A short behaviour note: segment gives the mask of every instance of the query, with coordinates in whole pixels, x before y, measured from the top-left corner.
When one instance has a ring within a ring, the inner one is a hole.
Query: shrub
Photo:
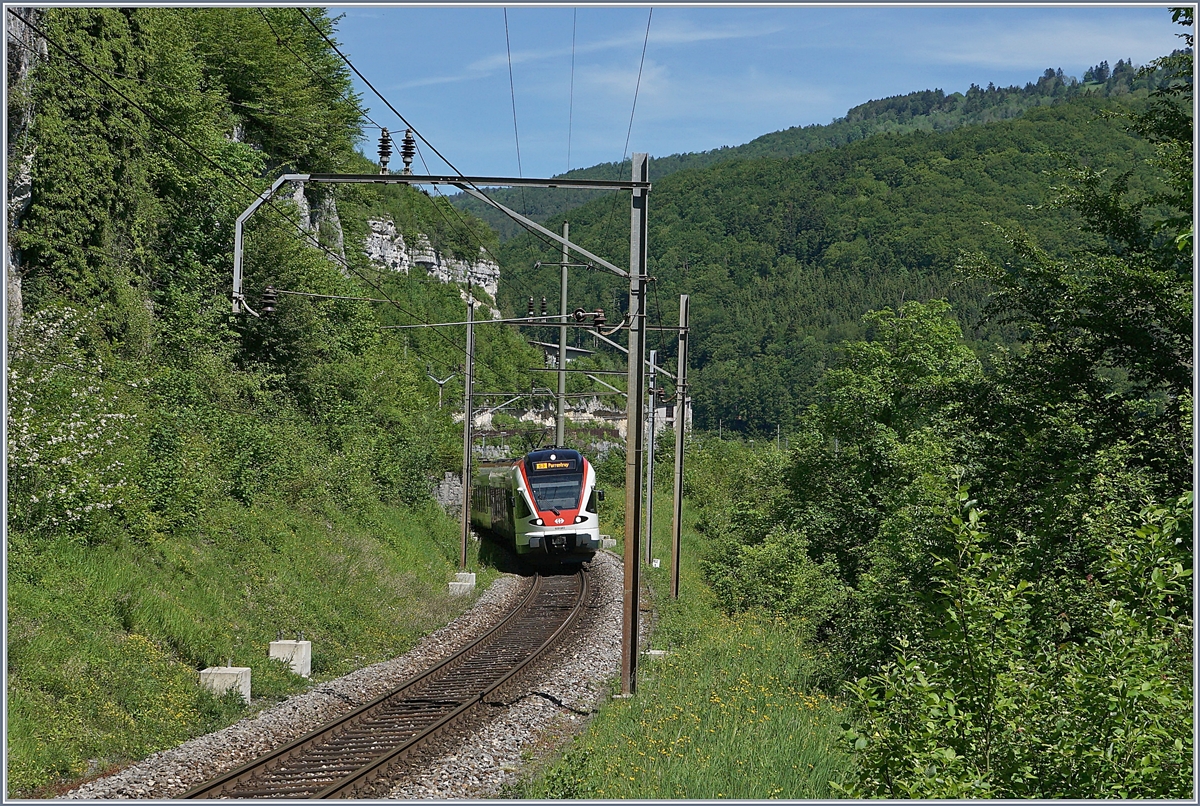
[[[1074,641],[1036,631],[1029,615],[1037,586],[1020,579],[981,546],[987,541],[981,514],[961,489],[950,529],[955,539],[954,551],[937,559],[934,575],[942,627],[923,640],[901,641],[896,660],[847,688],[862,717],[845,732],[859,755],[859,778],[844,788],[850,796],[919,797],[1011,797],[1192,798],[1193,744],[1191,581],[1184,536],[1191,532],[1191,494],[1169,506],[1149,505],[1140,511],[1137,522],[1113,537],[1104,575],[1087,579],[1094,596],[1103,603],[1101,619],[1085,637]]]
[[[104,364],[91,345],[94,317],[65,306],[53,306],[29,315],[13,336],[8,374],[8,524],[27,537],[48,539],[62,535],[84,540],[95,534],[101,522],[137,502],[131,491],[131,455],[139,421],[121,384],[109,381]]]

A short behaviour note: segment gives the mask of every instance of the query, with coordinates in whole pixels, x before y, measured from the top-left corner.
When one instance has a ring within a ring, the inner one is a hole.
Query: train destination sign
[[[536,471],[559,470],[575,470],[575,460],[561,460],[559,461],[547,461],[535,462],[533,468]]]

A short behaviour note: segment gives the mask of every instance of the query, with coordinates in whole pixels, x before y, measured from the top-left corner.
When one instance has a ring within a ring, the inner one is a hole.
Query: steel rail
[[[271,752],[267,753],[194,788],[180,795],[180,799],[191,799],[216,797],[274,763],[299,755],[308,747],[327,737],[337,726],[361,718],[378,709],[383,703],[401,693],[413,688],[468,657],[473,651],[492,639],[522,612],[533,599],[540,588],[542,577],[536,576],[522,600],[504,619],[489,631],[433,667],[418,673],[391,690],[328,723],[322,725]]]
[[[529,666],[545,654],[576,621],[587,599],[587,576],[581,568],[578,572],[579,590],[570,614],[553,633],[530,655],[501,678],[491,684],[483,691],[406,743],[369,765],[315,795],[316,798],[355,797],[360,790],[369,786],[396,761],[407,755],[420,744],[447,730],[485,701],[488,696],[501,689],[527,670]]]
[[[579,589],[572,612],[539,647],[477,694],[457,699],[452,691],[439,698],[438,680],[452,678],[459,667],[471,668],[472,659],[478,663],[485,650],[524,618],[535,617],[544,577],[537,575],[519,605],[493,628],[441,662],[339,718],[313,730],[279,748],[184,793],[181,798],[284,796],[324,798],[346,796],[373,784],[395,762],[419,748],[424,742],[454,725],[499,688],[507,684],[549,649],[576,620],[586,599],[587,580],[581,568]],[[349,773],[326,785],[323,781],[272,786],[267,780],[252,790],[254,778],[281,770],[290,762],[304,763],[305,758],[335,756],[336,751],[322,746],[335,737],[366,755],[386,736],[376,736],[374,727],[363,724],[372,721],[396,724],[402,730],[417,729],[417,733],[391,749],[384,747],[366,764],[356,762],[348,767],[325,766],[320,772],[327,782],[330,773]],[[416,722],[451,707],[423,728]],[[395,703],[402,709],[388,714],[388,703]]]

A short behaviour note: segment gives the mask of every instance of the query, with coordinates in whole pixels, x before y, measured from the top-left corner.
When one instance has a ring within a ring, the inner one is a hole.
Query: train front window
[[[570,474],[533,475],[530,481],[535,501],[539,510],[544,511],[555,509],[576,509],[579,504],[583,478],[580,472]]]

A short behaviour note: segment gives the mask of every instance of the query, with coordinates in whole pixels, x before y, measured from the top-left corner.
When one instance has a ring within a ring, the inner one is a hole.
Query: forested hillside
[[[706,501],[707,575],[729,612],[762,611],[797,625],[828,651],[830,682],[848,695],[853,713],[845,725],[847,744],[857,752],[858,772],[842,787],[851,795],[895,797],[1194,797],[1193,756],[1193,359],[1192,58],[1190,49],[1156,63],[1176,77],[1142,109],[1109,119],[1153,148],[1146,165],[1158,182],[1136,183],[1129,174],[1072,166],[1045,180],[1049,209],[1074,209],[1092,239],[1044,246],[1033,225],[1007,227],[1001,252],[969,254],[959,261],[964,274],[993,284],[984,319],[1015,328],[1021,342],[978,355],[967,344],[947,302],[904,301],[864,315],[864,335],[842,343],[839,360],[819,375],[813,404],[799,421],[786,454],[715,441],[699,447],[696,499]],[[1191,46],[1192,10],[1175,10]]]
[[[1128,171],[1130,190],[1149,194],[1160,187],[1145,162],[1153,149],[1108,112],[1145,107],[1088,96],[1028,111],[1017,119],[939,132],[887,134],[798,157],[727,161],[705,169],[680,171],[655,182],[650,201],[650,271],[655,279],[650,305],[651,317],[673,323],[678,293],[691,294],[694,336],[690,353],[697,427],[773,435],[777,425],[788,431],[811,401],[820,372],[832,361],[837,342],[863,333],[858,320],[865,312],[909,300],[948,299],[973,343],[1012,343],[1018,333],[999,322],[983,322],[981,312],[990,289],[986,280],[956,274],[955,263],[968,251],[999,257],[1005,245],[1004,229],[1022,228],[1052,256],[1101,242],[1097,235],[1083,230],[1078,212],[1050,204],[1053,194],[1047,173],[1079,165],[1116,177]],[[628,202],[614,196],[594,201],[569,213],[572,238],[597,253],[620,261],[628,252]],[[534,262],[557,260],[542,242],[525,235],[504,243],[501,252],[508,279],[551,295],[557,284],[553,269],[534,270]],[[628,291],[602,274],[576,271],[571,280],[571,305],[624,309]],[[514,311],[523,303],[508,283],[501,289],[501,302]],[[665,339],[660,347],[672,355],[673,343]]]
[[[934,91],[878,100],[829,125],[773,133],[739,148],[660,160],[650,198],[650,321],[673,325],[678,293],[692,296],[690,389],[697,428],[687,445],[688,538],[701,560],[706,599],[669,620],[681,641],[709,629],[738,680],[693,654],[689,673],[814,710],[819,683],[823,725],[841,717],[855,774],[835,782],[845,794],[864,797],[1192,797],[1192,41],[1148,68],[1096,65],[1081,83],[1051,71],[1025,88],[972,88],[965,96]],[[7,378],[7,797],[48,795],[247,714],[239,697],[215,698],[196,686],[196,670],[218,663],[251,666],[256,700],[279,698],[309,685],[265,658],[271,639],[304,631],[314,641],[314,676],[328,678],[402,652],[467,603],[447,598],[444,584],[458,565],[458,528],[430,499],[431,484],[461,462],[460,432],[429,374],[446,377],[464,360],[462,328],[384,330],[380,326],[461,320],[465,290],[416,273],[381,272],[361,248],[373,221],[465,263],[496,255],[503,271],[497,305],[522,314],[529,296],[558,299],[558,247],[497,232],[444,199],[405,187],[286,188],[250,219],[246,232],[245,299],[256,311],[268,285],[283,293],[263,317],[229,313],[234,220],[283,171],[373,171],[355,150],[366,122],[345,68],[322,35],[336,36],[336,23],[320,11],[287,8],[9,8]],[[518,332],[503,327],[477,328],[477,385],[484,390],[528,391],[542,362]],[[628,250],[628,195],[592,199],[566,213],[574,240],[620,264]],[[611,323],[627,306],[628,285],[572,268],[570,307],[605,308]],[[623,738],[594,779],[607,787],[620,753],[646,753]],[[755,683],[747,638],[778,664]],[[599,469],[605,483],[620,484],[625,460],[616,450]],[[675,759],[682,722],[662,716]],[[575,368],[616,366],[610,355],[580,359]],[[754,735],[742,714],[714,723]],[[689,699],[724,709],[685,678]],[[669,365],[675,339],[652,333]],[[668,445],[656,478],[670,480]],[[707,613],[713,624],[691,625],[688,613]],[[619,493],[603,517],[620,517]],[[577,373],[571,391],[594,389]]]
[[[266,284],[296,293],[393,298],[395,305],[283,295],[270,317],[230,316],[233,221],[282,171],[370,171],[353,148],[363,125],[346,66],[294,9],[10,9],[9,78],[10,307],[8,312],[7,713],[9,797],[133,760],[235,719],[245,706],[208,696],[196,687],[196,669],[229,661],[253,667],[254,697],[280,696],[305,684],[266,660],[266,642],[302,630],[314,641],[314,673],[330,676],[398,653],[463,605],[446,601],[445,581],[458,563],[456,527],[429,499],[432,482],[460,464],[459,431],[426,374],[462,363],[463,330],[380,331],[379,324],[463,320],[460,289],[414,275],[379,276],[361,254],[369,217],[389,219],[411,239],[420,233],[445,254],[476,259],[496,242],[487,227],[412,188],[360,188],[343,194],[283,192],[251,218],[247,229],[246,294],[254,309]],[[480,329],[481,374],[487,382],[524,389],[535,356],[515,334]],[[323,33],[335,34],[330,18],[313,11]]]
[[[651,157],[650,176],[655,182],[676,171],[705,167],[728,160],[790,157],[841,146],[881,133],[903,133],[917,131],[948,131],[959,127],[1015,118],[1036,107],[1057,104],[1082,97],[1107,98],[1143,97],[1165,80],[1156,72],[1141,73],[1130,63],[1120,59],[1111,69],[1106,61],[1086,71],[1083,81],[1049,68],[1041,77],[1021,87],[971,86],[966,93],[945,94],[941,89],[920,91],[862,103],[828,124],[799,126],[761,136],[743,145],[723,147],[703,152]],[[492,194],[495,199],[541,223],[558,217],[603,193],[597,191],[523,189],[519,191],[500,189]],[[505,240],[525,232],[518,223],[464,194],[451,197],[455,205],[485,219]],[[628,179],[631,167],[628,160],[572,170],[561,176],[570,178]]]
[[[664,661],[652,666],[646,693],[601,713],[595,735],[575,744],[532,791],[540,797],[753,797],[810,791],[831,780],[834,793],[856,798],[1195,799],[1194,443],[1193,9],[1172,9],[1189,47],[1151,65],[1171,78],[1142,105],[1094,121],[1095,109],[1066,104],[950,135],[887,136],[807,158],[716,166],[687,178],[694,207],[675,203],[671,176],[659,185],[658,277],[668,276],[667,248],[717,242],[756,259],[708,265],[692,304],[714,289],[721,295],[693,334],[725,317],[734,265],[744,286],[794,253],[830,252],[824,229],[779,226],[798,211],[836,210],[844,229],[860,237],[864,283],[904,269],[905,244],[960,246],[959,277],[990,284],[987,298],[944,284],[934,300],[911,295],[876,298],[826,366],[813,369],[807,407],[796,411],[783,444],[708,430],[687,443],[685,494],[696,510],[703,581],[663,607]],[[767,321],[776,364],[819,328],[825,309],[849,313],[833,289],[806,322],[786,335],[768,294],[739,309]],[[840,737],[849,762],[821,749],[822,698],[796,695],[815,679],[843,708]],[[974,304],[986,326],[1007,337],[998,345],[964,337],[961,308]],[[1045,174],[1013,170],[1050,142],[1071,155]],[[812,274],[855,289],[856,273],[826,258]],[[1096,138],[1133,150],[1142,163],[1114,161],[1106,173]],[[708,608],[710,592],[724,613],[700,626],[685,617]],[[776,175],[805,193],[768,195]],[[1044,134],[1070,121],[1076,134],[1051,141]],[[721,394],[710,375],[695,396]],[[959,199],[983,205],[961,218]],[[989,237],[985,219],[1005,224]],[[776,381],[759,365],[759,385]],[[739,186],[714,177],[754,179]]]

